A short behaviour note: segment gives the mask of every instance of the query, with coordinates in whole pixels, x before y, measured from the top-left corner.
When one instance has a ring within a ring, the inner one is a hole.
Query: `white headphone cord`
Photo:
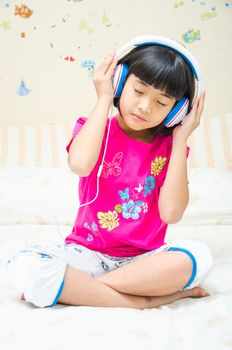
[[[107,148],[109,136],[111,125],[112,116],[113,112],[113,102],[111,105],[110,112],[110,116],[108,128],[106,137],[106,141],[105,146],[101,163],[98,170],[97,177],[97,191],[95,197],[90,201],[86,203],[80,204],[79,207],[80,208],[89,204],[93,203],[96,199],[98,197],[99,191],[99,178],[101,174],[103,167],[103,165]]]
[[[107,148],[111,123],[113,112],[113,102],[110,109],[110,117],[109,122],[106,139],[106,143],[105,146],[101,163],[98,170],[97,177],[97,191],[95,196],[94,199],[86,203],[82,204],[79,205],[79,208],[92,203],[95,201],[98,196],[99,192],[99,178],[101,174],[103,167],[103,165]],[[55,218],[56,228],[59,235],[62,240],[63,242],[65,238],[63,236],[61,232],[57,218],[57,216],[53,217]]]

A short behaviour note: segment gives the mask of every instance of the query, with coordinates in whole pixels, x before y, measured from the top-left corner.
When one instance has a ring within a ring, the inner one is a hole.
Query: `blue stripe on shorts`
[[[173,247],[171,247],[166,250],[168,251],[180,251],[184,252],[191,258],[193,266],[192,273],[192,274],[189,281],[188,282],[184,287],[184,289],[190,286],[194,279],[195,279],[197,270],[197,263],[195,258],[192,253],[188,250],[183,248]]]
[[[64,285],[64,280],[63,280],[56,296],[53,302],[49,307],[55,306],[57,303],[62,292]]]

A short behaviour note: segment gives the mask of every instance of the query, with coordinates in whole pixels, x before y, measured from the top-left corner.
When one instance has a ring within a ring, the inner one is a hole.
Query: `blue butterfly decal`
[[[118,192],[122,200],[129,199],[129,189],[128,186],[125,190],[125,192],[124,192],[120,190]]]

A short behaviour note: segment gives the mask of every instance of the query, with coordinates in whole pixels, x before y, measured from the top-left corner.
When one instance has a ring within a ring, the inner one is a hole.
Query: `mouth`
[[[143,116],[132,113],[132,116],[139,120],[143,121],[147,121],[146,120]]]

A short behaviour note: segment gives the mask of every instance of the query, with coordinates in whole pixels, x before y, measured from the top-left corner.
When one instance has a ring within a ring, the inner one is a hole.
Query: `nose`
[[[139,101],[138,105],[138,109],[144,113],[149,113],[147,114],[151,113],[151,109],[149,100],[145,98],[143,98],[143,99]]]

